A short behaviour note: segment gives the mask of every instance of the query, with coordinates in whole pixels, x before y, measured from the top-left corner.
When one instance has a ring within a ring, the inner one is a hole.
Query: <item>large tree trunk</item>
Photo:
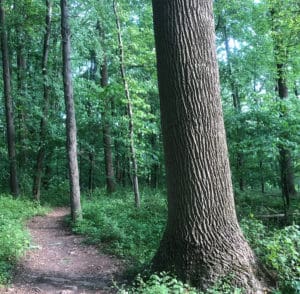
[[[46,142],[46,134],[47,128],[46,128],[48,112],[49,104],[49,93],[48,76],[48,72],[47,68],[50,43],[51,26],[52,8],[52,4],[50,0],[46,0],[47,13],[45,20],[45,30],[43,46],[42,70],[43,78],[43,96],[44,100],[43,111],[43,115],[40,122],[40,138],[39,147],[37,155],[37,159],[34,177],[33,190],[33,196],[35,200],[40,201],[41,179],[42,178],[43,164],[46,150],[45,146]]]
[[[233,283],[246,288],[248,293],[262,293],[262,283],[258,280],[259,264],[244,238],[238,224],[235,211],[220,95],[218,69],[216,58],[212,0],[201,1],[195,0],[153,0],[155,38],[156,42],[159,90],[160,94],[162,127],[166,163],[168,198],[168,217],[167,226],[159,248],[153,260],[153,270],[174,272],[180,278],[200,288],[204,289],[222,277],[231,276]]]
[[[133,114],[132,103],[131,99],[127,80],[126,75],[124,60],[124,51],[121,31],[121,27],[117,9],[117,4],[116,0],[113,0],[113,5],[117,28],[119,47],[120,71],[123,83],[125,94],[127,101],[127,108],[129,120],[129,129],[130,151],[130,157],[132,173],[132,177],[133,189],[135,197],[135,206],[140,208],[140,199],[138,179],[137,170],[138,169],[137,164],[136,154],[134,140],[134,135]]]
[[[4,0],[0,0],[0,15],[1,37],[1,41],[2,61],[3,71],[4,93],[5,107],[6,121],[6,125],[8,153],[9,160],[10,176],[10,189],[11,193],[15,196],[19,195],[19,186],[17,174],[16,150],[15,141],[15,131],[13,109],[13,103],[11,93],[11,79],[9,61],[8,47],[6,26],[5,19],[5,13],[3,5]]]
[[[72,220],[75,221],[80,220],[82,217],[81,205],[80,200],[80,194],[79,175],[77,155],[77,135],[75,113],[75,109],[73,95],[73,91],[71,71],[71,66],[70,57],[71,53],[70,30],[68,22],[69,17],[68,13],[67,0],[60,0],[61,8],[61,23],[62,45],[63,68],[64,91],[66,110],[66,128],[67,144],[68,160],[69,170],[70,190],[71,212]]]

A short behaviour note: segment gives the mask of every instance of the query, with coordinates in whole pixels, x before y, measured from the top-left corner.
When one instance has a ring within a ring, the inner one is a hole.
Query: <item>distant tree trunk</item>
[[[24,140],[28,135],[28,131],[25,120],[26,120],[26,98],[25,100],[26,84],[25,80],[26,78],[26,66],[25,49],[25,45],[24,41],[29,37],[27,36],[22,28],[24,20],[27,17],[24,14],[24,4],[20,1],[14,0],[13,5],[13,12],[18,16],[14,22],[16,37],[16,55],[17,67],[16,71],[17,75],[17,95],[15,101],[17,112],[16,114],[17,118],[17,127],[16,131],[18,146],[18,153],[17,160],[20,170],[26,165],[26,145],[24,144]]]
[[[90,192],[93,192],[94,188],[94,174],[95,160],[95,156],[93,152],[89,152],[89,169],[88,184],[88,188]]]
[[[114,139],[115,155],[115,167],[116,181],[118,184],[122,183],[122,160],[120,148],[120,142],[116,139],[115,141]]]
[[[111,131],[111,124],[110,119],[112,116],[114,111],[113,109],[114,105],[113,101],[113,97],[109,98],[109,99],[105,98],[104,105],[104,110],[101,115],[102,115],[103,144],[104,148],[105,171],[106,173],[106,187],[108,193],[113,193],[116,189],[114,166],[112,146]],[[104,55],[102,63],[100,70],[100,74],[101,78],[100,83],[102,88],[106,88],[108,85],[108,67],[107,58],[105,54]],[[101,43],[105,49],[105,37],[103,29],[102,29],[99,20],[97,26],[100,38]]]
[[[42,176],[44,159],[46,150],[46,145],[45,147],[46,142],[47,122],[48,111],[49,105],[49,96],[48,73],[48,59],[50,43],[51,27],[52,9],[52,5],[51,0],[46,0],[46,7],[47,11],[45,21],[45,30],[43,46],[42,70],[43,78],[43,96],[44,100],[43,111],[42,117],[40,123],[40,136],[39,149],[38,149],[36,166],[35,170],[33,186],[33,196],[36,201],[40,201],[41,181]]]
[[[122,38],[121,27],[117,9],[117,1],[113,0],[113,5],[117,28],[119,47],[119,49],[120,71],[124,87],[125,94],[127,101],[127,106],[129,121],[129,128],[130,150],[130,158],[132,170],[132,177],[133,187],[135,198],[135,203],[136,207],[140,207],[140,198],[138,180],[137,169],[137,164],[135,147],[134,142],[134,133],[133,116],[132,103],[131,99],[128,85],[127,81],[124,60],[124,51]]]
[[[259,162],[260,177],[261,189],[262,194],[266,193],[265,192],[265,181],[263,169],[263,163],[262,158]]]
[[[279,147],[279,156],[280,178],[281,192],[282,194],[284,205],[286,219],[286,223],[290,223],[289,211],[290,209],[290,202],[291,196],[296,195],[296,190],[294,180],[294,172],[291,154],[290,150],[284,145],[280,144]],[[277,64],[277,74],[278,78],[277,82],[278,94],[280,99],[284,100],[288,98],[288,89],[285,78],[284,68],[284,64]],[[284,140],[288,140],[289,135],[285,130],[281,137]],[[282,118],[288,114],[284,110],[279,114]]]
[[[230,84],[233,103],[234,108],[237,113],[241,113],[241,106],[238,87],[235,80],[233,76],[231,60],[231,55],[226,25],[225,24],[224,29],[225,49],[227,60],[227,67]],[[243,150],[237,150],[236,157],[236,168],[238,179],[239,187],[241,191],[244,191],[244,184],[243,169],[244,155],[242,151]],[[237,126],[236,131],[236,139],[238,147],[240,145],[241,137],[241,131],[239,126]]]
[[[8,47],[6,26],[5,19],[5,13],[3,5],[4,1],[0,0],[0,15],[1,37],[2,65],[3,67],[4,97],[5,103],[6,125],[8,153],[10,172],[10,189],[11,193],[15,196],[19,196],[19,186],[17,172],[16,151],[15,136],[15,132],[13,108],[13,103],[11,93],[11,80],[9,60]]]
[[[91,148],[89,148],[88,155],[89,160],[88,177],[88,188],[90,193],[93,192],[94,188],[94,177],[95,157],[95,151]],[[90,52],[90,59],[89,80],[96,82],[97,64],[96,56],[96,52],[92,49]],[[88,118],[89,116],[89,121],[88,126],[89,124],[89,129],[93,129],[92,114],[92,105],[91,101],[88,100],[86,106],[87,112]],[[80,175],[82,170],[82,168],[81,170],[82,164],[82,156],[79,157],[80,163],[79,161],[80,171]],[[93,137],[92,140],[91,144],[93,145],[94,141],[95,141]],[[82,180],[81,176],[80,179]]]
[[[80,220],[82,217],[81,205],[80,200],[80,193],[79,176],[77,156],[77,135],[75,113],[75,109],[73,95],[73,91],[71,71],[71,64],[70,59],[71,51],[70,30],[68,21],[69,19],[69,14],[67,4],[67,0],[60,0],[61,12],[61,23],[62,45],[63,68],[64,91],[66,110],[66,131],[67,141],[68,161],[69,171],[70,189],[71,211],[72,220],[75,221]]]
[[[103,131],[104,156],[105,158],[106,180],[106,184],[108,193],[111,193],[115,191],[115,178],[113,164],[112,142],[111,139],[111,130],[109,116],[111,112],[111,100],[105,102],[105,108],[103,112],[102,111]],[[105,56],[101,68],[101,87],[104,88],[108,86],[108,73],[107,60]]]
[[[297,99],[298,97],[299,99],[299,94],[298,87],[296,82],[294,82],[294,93]]]
[[[238,224],[235,211],[220,95],[218,69],[216,58],[213,13],[213,0],[206,1],[190,0],[153,0],[154,26],[157,54],[158,77],[161,106],[161,115],[167,177],[168,199],[168,217],[167,226],[159,248],[153,260],[153,270],[174,272],[180,278],[204,290],[222,277],[232,276],[232,282],[246,288],[246,293],[263,293],[262,285],[258,278],[260,270],[257,260],[244,238]]]
[[[280,14],[280,7],[274,6],[273,7],[272,2],[269,10],[271,18],[271,25],[273,34],[274,50],[274,55],[276,63],[277,79],[277,87],[278,95],[281,100],[285,100],[288,99],[288,88],[286,79],[285,68],[288,58],[288,50],[282,42],[281,35],[280,24],[276,19],[278,14]],[[279,155],[280,177],[280,183],[282,192],[282,196],[284,201],[284,206],[286,218],[286,222],[289,223],[290,196],[296,194],[296,191],[294,181],[294,172],[291,154],[290,150],[285,146],[283,144],[279,144]],[[280,140],[285,141],[289,138],[288,130],[283,130]],[[288,114],[283,108],[280,114],[280,118],[284,119]]]
[[[24,140],[28,134],[27,127],[25,121],[26,116],[25,113],[25,83],[26,61],[24,55],[24,46],[23,41],[24,40],[18,40],[19,44],[17,46],[17,86],[19,97],[17,107],[18,111],[17,112],[17,122],[18,120],[17,129],[17,138],[19,145],[19,152],[18,157],[19,167],[22,168],[26,165],[26,145],[24,144]],[[20,34],[20,30],[17,28],[17,34]],[[19,39],[23,36],[18,36]]]
[[[281,182],[282,196],[284,197],[285,201],[286,210],[288,211],[290,207],[290,197],[296,195],[296,191],[294,181],[294,173],[291,155],[290,151],[285,146],[279,145],[279,157]],[[277,71],[278,81],[277,79],[278,94],[281,100],[284,100],[288,98],[288,89],[285,78],[284,69],[284,64],[277,64]],[[283,139],[288,139],[287,135],[283,134]],[[282,111],[281,116],[288,115]]]
[[[151,168],[150,179],[150,183],[151,187],[155,189],[156,188],[158,187],[159,169],[159,164],[157,159],[154,159],[154,163],[152,163]],[[157,138],[156,134],[152,134],[150,138],[150,141],[153,152],[154,151],[157,149]]]

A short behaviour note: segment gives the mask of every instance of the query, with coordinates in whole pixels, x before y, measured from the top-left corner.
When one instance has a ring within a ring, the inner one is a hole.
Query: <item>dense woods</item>
[[[300,200],[299,196],[300,174],[300,57],[300,6],[297,0],[207,0],[203,1],[189,0],[129,0],[44,0],[1,0],[0,5],[1,49],[2,68],[0,116],[2,139],[0,143],[0,192],[9,196],[0,196],[0,236],[5,240],[11,238],[5,233],[13,201],[23,201],[36,207],[21,220],[40,212],[42,205],[71,206],[72,229],[98,244],[104,243],[108,251],[127,260],[139,272],[145,267],[156,274],[140,279],[131,293],[168,293],[151,291],[151,287],[167,287],[171,293],[174,286],[195,293],[200,290],[209,293],[300,293]],[[18,259],[0,242],[0,285],[6,281],[7,264],[14,264]]]

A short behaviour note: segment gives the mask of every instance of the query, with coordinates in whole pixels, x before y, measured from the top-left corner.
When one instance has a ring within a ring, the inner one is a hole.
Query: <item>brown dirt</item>
[[[80,293],[93,294],[111,293],[115,292],[111,287],[122,267],[121,262],[110,256],[100,253],[96,247],[83,244],[83,238],[72,234],[64,224],[63,218],[70,212],[64,208],[59,208],[44,216],[35,217],[28,222],[28,227],[32,237],[31,248],[27,253],[17,268],[15,276],[12,284],[9,288],[0,290],[0,293],[33,294],[33,293],[66,294]]]

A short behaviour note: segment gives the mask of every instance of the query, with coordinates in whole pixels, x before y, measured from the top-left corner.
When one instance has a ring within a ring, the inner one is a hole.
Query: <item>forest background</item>
[[[80,185],[83,196],[83,221],[73,227],[75,231],[88,235],[91,242],[106,242],[109,250],[130,260],[136,269],[149,262],[158,245],[163,230],[166,214],[164,157],[162,144],[151,2],[146,0],[118,1],[90,0],[70,2],[71,51],[72,75],[76,113]],[[215,0],[215,26],[224,115],[238,217],[251,244],[270,269],[275,271],[283,293],[300,291],[299,210],[300,160],[299,155],[300,111],[300,6],[297,0],[260,0],[231,1]],[[0,189],[3,194],[22,195],[50,205],[64,205],[69,202],[69,178],[66,151],[65,111],[61,52],[60,9],[58,1],[5,1],[6,24],[12,104],[15,132],[15,157],[8,156],[6,114],[5,102],[0,107],[0,125],[2,137],[0,141]],[[126,232],[133,226],[135,231],[128,237]],[[141,198],[136,184],[137,178],[141,189]],[[5,213],[0,223],[6,225]],[[6,254],[2,267],[7,268]],[[15,181],[10,177],[15,171]],[[1,89],[4,81],[0,80]]]

